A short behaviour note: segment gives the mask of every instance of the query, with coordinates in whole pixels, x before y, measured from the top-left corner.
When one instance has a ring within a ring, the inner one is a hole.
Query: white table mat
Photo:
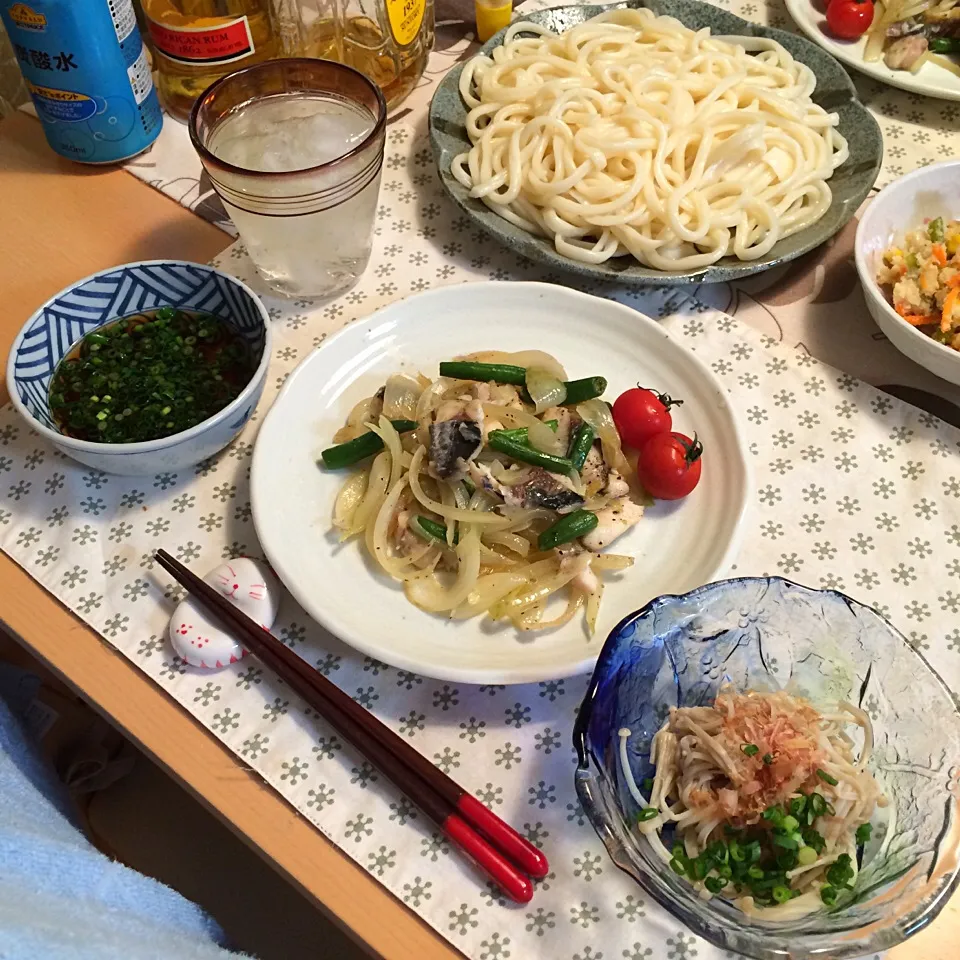
[[[330,838],[464,953],[477,960],[711,960],[722,953],[694,937],[613,866],[576,802],[571,729],[586,677],[517,687],[450,685],[389,667],[344,648],[286,598],[274,633],[547,851],[553,870],[528,908],[504,904],[431,829],[423,816],[252,658],[214,675],[183,666],[165,640],[166,622],[181,592],[150,558],[162,546],[200,572],[228,557],[259,552],[250,516],[249,461],[260,422],[287,374],[331,332],[389,302],[433,286],[482,279],[545,279],[540,271],[501,251],[443,199],[427,144],[401,123],[390,131],[372,265],[354,290],[323,306],[267,299],[275,331],[275,355],[263,400],[254,419],[229,449],[194,470],[124,479],[81,467],[55,453],[8,408],[0,412],[0,544],[19,564],[161,686]],[[956,689],[960,683],[960,468],[960,432],[940,421],[669,289],[627,290],[585,286],[654,316],[719,373],[744,421],[756,476],[756,495],[735,574],[782,574],[804,584],[840,588],[886,613]],[[237,244],[223,255],[221,266],[255,284],[253,267]]]

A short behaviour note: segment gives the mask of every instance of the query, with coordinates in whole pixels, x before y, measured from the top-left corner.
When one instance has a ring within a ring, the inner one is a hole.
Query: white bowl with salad
[[[960,161],[949,161],[920,169],[887,186],[873,199],[860,221],[855,240],[855,258],[868,310],[884,334],[905,355],[943,379],[960,384]]]

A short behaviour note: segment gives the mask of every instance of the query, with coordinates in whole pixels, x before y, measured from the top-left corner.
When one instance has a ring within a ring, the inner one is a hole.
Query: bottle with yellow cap
[[[512,0],[508,0],[504,3],[499,0],[475,0],[475,13],[477,29],[477,37],[480,42],[484,43],[500,30],[508,25],[511,19],[513,5]]]

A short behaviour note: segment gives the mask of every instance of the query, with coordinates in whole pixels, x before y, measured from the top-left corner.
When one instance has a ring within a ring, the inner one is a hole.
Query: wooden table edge
[[[362,945],[388,960],[414,958],[461,960],[462,955],[337,847],[252,770],[124,656],[65,608],[8,555],[0,555],[0,578],[6,593],[2,621],[8,633],[195,797],[245,843],[310,898]]]

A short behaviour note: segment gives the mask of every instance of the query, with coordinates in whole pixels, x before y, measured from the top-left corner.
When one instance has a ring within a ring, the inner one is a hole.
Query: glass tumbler
[[[214,186],[234,222],[260,275],[273,290],[287,297],[326,297],[348,288],[359,278],[369,261],[384,153],[386,105],[379,87],[356,70],[336,62],[317,59],[293,58],[268,61],[231,73],[210,86],[194,105],[189,122],[190,137]]]

